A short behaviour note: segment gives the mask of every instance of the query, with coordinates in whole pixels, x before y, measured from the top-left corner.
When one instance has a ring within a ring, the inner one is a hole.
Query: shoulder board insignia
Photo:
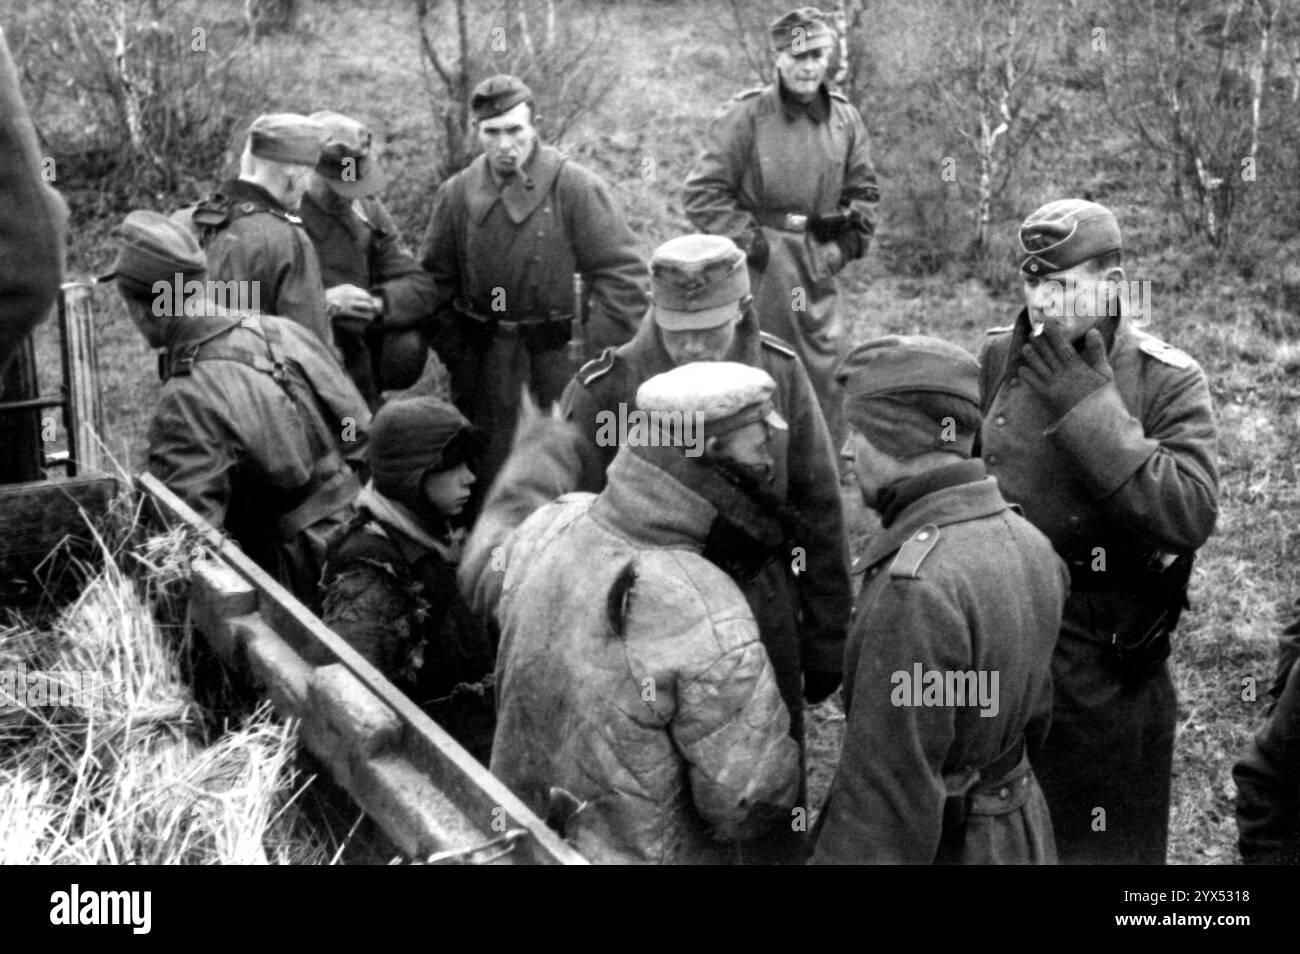
[[[586,388],[610,371],[615,366],[615,349],[612,345],[605,348],[601,355],[584,364],[577,373],[578,380]]]
[[[1149,356],[1165,364],[1181,370],[1192,366],[1193,360],[1189,355],[1151,335],[1143,333],[1140,338],[1139,349]]]
[[[759,86],[741,92],[732,97],[733,101],[739,101],[753,97],[763,92],[766,87]]]
[[[772,350],[792,358],[799,357],[793,347],[782,339],[768,332],[760,332],[760,338],[761,344]]]
[[[1014,331],[1015,325],[1010,325],[1008,326],[995,327],[986,330],[985,334],[988,336],[1010,332]]]
[[[940,534],[936,525],[928,524],[903,543],[890,566],[889,573],[891,578],[918,578],[921,565],[936,544]]]

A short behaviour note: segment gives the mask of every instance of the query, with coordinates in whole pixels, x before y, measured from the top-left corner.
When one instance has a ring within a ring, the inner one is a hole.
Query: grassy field
[[[1266,280],[1251,285],[1213,263],[1176,229],[1158,198],[1129,185],[1140,159],[1079,100],[1077,116],[1059,134],[1058,161],[1031,169],[1019,191],[999,209],[994,248],[1009,249],[1014,223],[1043,200],[1084,191],[1115,208],[1125,229],[1128,276],[1153,281],[1155,316],[1149,329],[1199,358],[1210,377],[1220,423],[1221,514],[1216,534],[1201,553],[1193,583],[1193,604],[1175,639],[1175,668],[1180,700],[1171,862],[1226,863],[1236,860],[1230,769],[1263,715],[1281,614],[1294,594],[1297,487],[1294,456],[1300,390],[1280,351],[1300,319],[1279,307]],[[574,157],[605,175],[647,252],[659,242],[688,229],[681,208],[681,185],[697,149],[698,135],[728,96],[754,83],[727,34],[723,4],[641,1],[609,6],[600,50],[615,68],[608,97],[567,136],[564,145]],[[389,0],[362,10],[311,3],[300,31],[268,40],[260,55],[284,60],[275,85],[266,88],[266,110],[331,108],[363,117],[382,133],[391,180],[385,197],[412,244],[419,242],[431,200],[434,123],[421,76],[410,5]],[[914,278],[897,267],[924,239],[911,230],[912,213],[889,185],[944,155],[944,130],[935,130],[932,142],[900,142],[889,119],[898,109],[883,89],[860,104],[875,143],[884,194],[883,217],[876,249],[845,272],[844,304],[854,342],[883,333],[929,333],[977,349],[985,328],[1008,323],[1017,311],[1015,273],[1008,254],[975,269],[956,263],[935,275]],[[100,350],[111,444],[122,459],[140,463],[145,423],[158,390],[151,357],[109,292],[101,292]],[[113,222],[95,214],[94,182],[65,184],[75,212],[70,270],[79,277],[102,271],[112,258],[106,232]],[[831,703],[818,709],[813,740],[813,792],[823,792],[836,758],[843,719]],[[885,22],[874,39],[884,75],[905,56]],[[1242,701],[1242,679],[1258,679],[1259,701]],[[159,197],[164,208],[179,205],[182,197]]]

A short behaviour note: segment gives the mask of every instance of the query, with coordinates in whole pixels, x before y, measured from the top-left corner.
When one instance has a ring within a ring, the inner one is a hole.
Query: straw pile
[[[193,649],[159,626],[154,613],[174,599],[175,583],[184,577],[187,545],[178,533],[117,557],[110,553],[74,604],[64,609],[46,632],[27,627],[20,619],[0,627],[0,863],[40,864],[319,863],[331,860],[322,839],[301,822],[295,798],[299,782],[293,769],[295,748],[292,726],[274,721],[266,708],[260,708],[231,727],[216,727],[181,677]],[[4,672],[28,676],[5,698]],[[121,564],[146,571],[143,583],[129,578]]]

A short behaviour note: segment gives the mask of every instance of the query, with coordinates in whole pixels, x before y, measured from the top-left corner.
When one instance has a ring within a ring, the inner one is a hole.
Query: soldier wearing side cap
[[[803,745],[804,702],[820,702],[837,688],[851,601],[844,519],[833,447],[809,377],[790,346],[760,330],[752,306],[744,252],[723,236],[687,235],[663,243],[651,258],[652,307],[645,316],[635,339],[585,365],[566,390],[561,410],[580,430],[595,453],[581,477],[579,489],[597,491],[605,485],[605,470],[620,448],[601,433],[601,416],[631,405],[639,386],[653,376],[689,362],[726,360],[764,369],[777,383],[775,402],[790,429],[773,440],[774,472],[748,485],[747,505],[721,511],[704,554],[733,575],[749,599],[790,714],[792,735]],[[784,850],[762,856],[789,860],[802,853],[801,841],[786,823],[773,837],[789,843]]]
[[[288,318],[311,330],[324,344],[333,345],[322,276],[316,252],[296,212],[318,162],[325,131],[321,126],[298,114],[267,114],[252,122],[241,158],[239,176],[221,182],[215,192],[197,204],[180,210],[173,216],[192,230],[204,248],[212,281],[248,283],[250,296],[256,292],[259,312]]]
[[[148,428],[148,470],[213,526],[226,529],[250,556],[289,587],[308,608],[315,607],[327,536],[353,516],[360,484],[354,472],[362,467],[370,416],[365,402],[319,338],[289,319],[230,310],[189,289],[208,278],[203,252],[186,227],[157,213],[140,211],[129,214],[120,228],[121,244],[113,271],[101,280],[114,279],[132,320],[159,356],[163,393]]]
[[[837,275],[849,261],[865,256],[875,227],[880,194],[864,124],[856,108],[824,82],[837,37],[822,13],[813,7],[801,7],[774,21],[769,28],[778,78],[770,86],[739,93],[712,125],[684,191],[685,214],[699,231],[730,236],[748,253],[757,314],[764,329],[793,344],[812,379],[833,437],[842,440],[833,370],[843,351],[843,322],[837,306]]]
[[[1044,744],[1030,753],[1052,811],[1062,862],[1165,863],[1176,707],[1169,665],[1170,637],[1185,603],[1192,558],[1213,530],[1217,515],[1216,425],[1206,375],[1192,358],[1136,327],[1121,306],[1126,299],[1119,227],[1112,212],[1095,202],[1066,198],[1032,212],[1020,228],[1025,305],[1012,327],[991,330],[981,357],[982,457],[1005,494],[1048,537],[1070,568],[1071,586],[1053,665],[1055,696],[1052,728]]]
[[[645,304],[643,267],[636,240],[616,208],[606,183],[537,138],[531,90],[515,77],[498,74],[475,88],[471,105],[484,153],[439,188],[419,257],[423,267],[433,276],[438,330],[433,346],[450,369],[454,401],[469,418],[490,434],[479,487],[486,489],[506,456],[517,417],[522,385],[544,406],[557,399],[578,365],[570,357],[570,342],[582,341],[582,361],[630,338]],[[585,315],[575,314],[574,273],[583,276]]]
[[[514,528],[504,536],[481,537],[514,502],[495,487],[466,551],[497,549],[504,574],[487,572],[487,579],[461,582],[466,591],[498,590],[494,613],[502,633],[496,671],[498,714],[490,769],[538,814],[544,816],[591,861],[599,863],[721,863],[736,860],[741,839],[789,820],[799,787],[798,755],[773,669],[744,596],[729,577],[700,554],[717,514],[745,504],[736,488],[714,465],[721,459],[759,471],[774,467],[771,441],[787,427],[774,406],[776,383],[758,368],[726,362],[688,364],[646,381],[636,392],[637,410],[695,424],[697,441],[673,443],[671,429],[658,432],[661,438],[620,447],[601,494],[570,493],[533,511],[513,511]],[[514,494],[550,501],[553,488],[530,467]],[[532,420],[520,425],[527,438]]]
[[[395,222],[378,195],[387,182],[383,169],[375,159],[371,132],[356,119],[323,110],[307,117],[326,129],[326,140],[298,212],[319,259],[335,339],[343,355],[343,365],[373,410],[380,404],[381,392],[405,388],[413,383],[428,360],[433,284],[406,246]]]
[[[847,355],[838,376],[844,387],[849,436],[841,452],[856,476],[865,504],[880,513],[882,528],[860,560],[866,571],[845,655],[845,736],[841,759],[816,831],[816,863],[1054,863],[1055,855],[1050,816],[1026,754],[1026,743],[1044,735],[1051,715],[1051,659],[1069,578],[1047,539],[1011,508],[972,451],[980,421],[977,361],[963,349],[935,338],[893,335],[862,344]],[[936,677],[945,684],[962,689],[946,695],[929,688]]]

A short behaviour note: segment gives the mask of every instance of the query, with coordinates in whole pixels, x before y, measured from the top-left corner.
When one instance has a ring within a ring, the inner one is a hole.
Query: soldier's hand
[[[359,319],[367,322],[377,314],[376,299],[369,291],[346,283],[326,289],[325,294],[329,318]]]
[[[1085,335],[1085,351],[1082,357],[1064,337],[1056,324],[1047,324],[1040,335],[1031,339],[1021,350],[1023,365],[1020,374],[1025,383],[1044,400],[1058,417],[1063,416],[1086,397],[1112,380],[1113,374],[1106,357],[1104,342],[1099,331],[1092,329]]]

